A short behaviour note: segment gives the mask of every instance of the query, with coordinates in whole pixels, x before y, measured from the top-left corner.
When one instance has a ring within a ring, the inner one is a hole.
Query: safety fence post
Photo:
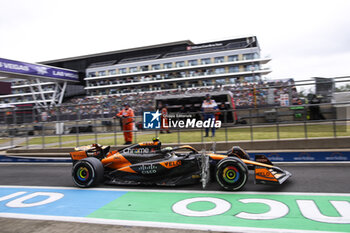
[[[64,131],[64,124],[61,119],[61,108],[58,108],[57,115],[57,121],[59,125],[58,136],[59,134],[58,138],[59,136],[59,148],[62,148],[62,134],[66,133]],[[62,128],[62,132],[61,129],[61,124],[63,124]]]
[[[94,119],[94,123],[92,128],[94,132],[95,142],[96,143],[98,143],[97,126],[96,121],[96,119]]]
[[[277,136],[277,140],[280,140],[280,135],[279,120],[279,108],[275,108],[276,112],[276,126]]]
[[[250,130],[251,141],[253,142],[254,138],[253,135],[253,131],[252,116],[252,110],[250,107],[249,112],[249,116]]]
[[[79,146],[79,123],[80,122],[76,121],[76,126],[75,124],[76,130],[76,142],[78,148]]]
[[[35,114],[35,108],[34,108],[31,115],[32,117],[32,123],[35,122],[35,117],[36,119]]]
[[[113,124],[114,138],[114,145],[117,146],[117,135],[116,124],[116,120],[117,119],[113,118]]]
[[[280,133],[279,126],[279,122],[276,122],[276,130],[277,136],[277,140],[280,140]]]
[[[26,149],[28,149],[29,145],[29,130],[27,126],[25,130],[26,142]]]
[[[44,124],[42,121],[41,123],[40,126],[41,124],[41,129],[42,143],[42,149],[46,148],[45,147],[45,139],[44,132],[45,134],[44,129]]]
[[[138,131],[136,127],[136,122],[135,124],[136,120],[136,117],[134,117],[134,125],[132,129],[132,132],[135,132],[135,143],[137,143],[137,135]],[[136,130],[134,130],[135,127]]]
[[[306,140],[308,138],[307,131],[307,123],[308,122],[304,121],[304,135]]]
[[[13,147],[14,145],[14,139],[15,131],[12,127],[10,130],[11,131],[8,131],[10,135],[10,146]]]
[[[228,127],[227,122],[227,112],[225,109],[224,114],[224,118],[225,128],[224,126],[225,130],[225,141],[227,144],[228,140],[228,136],[227,127]]]

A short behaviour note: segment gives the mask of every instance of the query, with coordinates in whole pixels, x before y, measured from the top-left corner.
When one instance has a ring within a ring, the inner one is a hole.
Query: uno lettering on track
[[[112,189],[86,189],[68,188],[32,187],[0,186],[0,217],[7,217],[54,220],[140,226],[209,230],[249,232],[316,232],[350,232],[350,194],[314,193],[264,193],[242,192],[212,192],[190,191],[163,191],[145,190],[141,191]]]

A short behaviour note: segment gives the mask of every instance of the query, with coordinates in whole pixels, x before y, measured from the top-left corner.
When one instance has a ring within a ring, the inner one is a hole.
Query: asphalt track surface
[[[335,164],[297,164],[277,165],[293,174],[283,185],[255,185],[251,175],[246,185],[242,191],[281,192],[339,193],[350,193],[350,163],[339,163]],[[38,220],[14,219],[0,218],[0,232],[8,233],[51,232],[78,232],[91,233],[95,232],[144,233],[174,233],[178,232],[201,233],[208,231],[201,231],[181,229],[170,229],[146,227],[140,227],[107,225],[80,223]],[[71,164],[0,164],[0,185],[40,186],[74,187],[71,175]],[[114,186],[100,184],[99,188],[153,189],[174,190],[202,190],[201,184],[187,186],[175,187],[139,186]],[[210,182],[206,190],[215,191],[223,191],[216,182]]]
[[[254,183],[252,171],[250,171],[250,175],[246,184],[242,191],[286,192],[305,192],[344,193],[350,193],[350,163],[339,163],[335,164],[297,164],[277,165],[293,174],[283,185],[255,185]],[[71,175],[71,165],[67,164],[0,164],[0,185],[44,186],[74,187]],[[97,188],[119,188],[136,189],[140,188],[145,189],[155,189],[172,190],[177,189],[186,190],[202,190],[201,184],[177,187],[139,186],[114,186],[101,184]],[[208,184],[206,190],[215,191],[223,191],[219,185],[214,180]]]

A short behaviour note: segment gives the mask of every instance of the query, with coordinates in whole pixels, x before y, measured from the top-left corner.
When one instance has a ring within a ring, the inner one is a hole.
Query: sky
[[[332,77],[350,75],[350,1],[346,0],[291,0],[244,0],[240,1],[232,0],[146,0],[98,0],[0,0],[0,57],[29,62],[37,62],[157,44],[185,40],[190,40],[195,43],[199,43],[251,35],[257,36],[261,49],[262,57],[269,56],[273,60],[267,65],[274,71],[267,76],[271,79],[292,78],[298,80],[313,77]]]

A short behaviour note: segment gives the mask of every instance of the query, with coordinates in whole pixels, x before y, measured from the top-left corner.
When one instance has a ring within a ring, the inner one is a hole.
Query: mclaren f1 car
[[[73,180],[76,186],[84,188],[94,186],[104,182],[108,184],[123,185],[150,185],[175,186],[198,183],[201,182],[204,189],[211,177],[217,181],[222,188],[233,191],[241,189],[246,184],[248,177],[248,170],[254,170],[255,183],[260,184],[281,184],[292,175],[289,172],[275,166],[263,155],[255,155],[255,161],[251,160],[249,154],[244,150],[237,146],[232,147],[226,154],[207,153],[201,152],[190,146],[168,147],[162,148],[159,139],[155,138],[150,142],[140,143],[129,146],[117,151],[110,151],[110,146],[102,146],[95,144],[88,146],[77,147],[74,152],[70,153],[73,162],[72,173]]]

